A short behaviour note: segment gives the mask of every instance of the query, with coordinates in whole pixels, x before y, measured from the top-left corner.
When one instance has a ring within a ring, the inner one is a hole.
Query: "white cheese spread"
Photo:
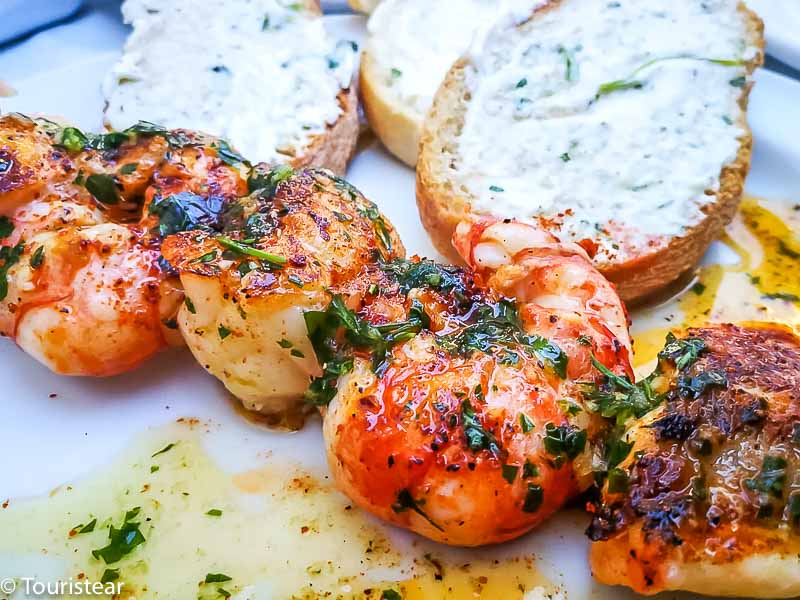
[[[592,239],[600,244],[598,260],[618,258],[666,236],[679,235],[702,218],[701,207],[714,200],[705,192],[717,190],[721,168],[736,157],[746,118],[737,101],[747,80],[744,61],[753,58],[758,49],[748,46],[745,18],[737,9],[738,0],[622,0],[616,1],[564,0],[555,10],[545,11],[517,28],[499,25],[475,42],[465,74],[471,98],[458,139],[456,169],[475,213],[518,218],[545,218],[573,240]]]
[[[104,92],[107,100],[106,121],[114,129],[122,129],[141,119],[168,127],[195,129],[228,139],[239,152],[253,160],[284,163],[302,150],[343,112],[336,96],[351,84],[357,47],[352,42],[331,43],[319,16],[307,10],[304,3],[276,0],[127,0],[123,6],[124,20],[134,26],[122,56],[105,81]]]
[[[420,0],[383,0],[367,22],[370,38],[368,50],[382,68],[385,81],[399,102],[413,110],[419,118],[424,117],[432,103],[433,97],[451,66],[468,48],[477,30],[493,23],[507,5],[522,5],[527,13],[538,3],[526,0]]]

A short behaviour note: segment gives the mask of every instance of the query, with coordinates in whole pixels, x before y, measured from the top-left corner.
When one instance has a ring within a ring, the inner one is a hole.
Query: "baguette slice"
[[[236,149],[254,160],[270,163],[289,163],[294,167],[323,166],[343,174],[354,151],[358,133],[357,95],[353,81],[357,47],[349,41],[331,42],[325,32],[317,0],[292,3],[275,0],[210,0],[200,3],[189,0],[126,0],[122,9],[125,22],[134,25],[122,57],[109,74],[104,84],[106,126],[121,130],[140,119],[155,122],[167,128],[189,128],[227,139]]]
[[[753,323],[748,326],[717,325],[686,331],[682,340],[669,341],[660,357],[658,372],[649,379],[653,389],[668,399],[650,412],[629,422],[617,448],[618,465],[611,469],[587,533],[593,541],[589,557],[595,579],[609,585],[626,585],[641,595],[680,590],[710,595],[752,598],[796,598],[800,593],[800,536],[798,530],[800,459],[797,442],[800,407],[800,340],[791,329],[779,325]]]
[[[365,112],[371,127],[387,149],[400,160],[413,168],[416,164],[423,122],[431,106],[436,91],[452,65],[467,49],[478,27],[498,16],[498,0],[442,0],[432,3],[427,0],[384,0],[374,11],[368,22],[368,37],[362,57],[359,78]],[[515,0],[516,4],[532,5],[532,2]]]
[[[421,219],[438,249],[452,259],[458,259],[449,241],[458,222],[473,215],[536,220],[557,235],[581,244],[594,257],[597,267],[617,285],[621,296],[630,303],[652,294],[692,268],[735,213],[749,167],[752,141],[745,114],[753,70],[763,62],[763,23],[738,0],[705,2],[657,0],[598,2],[591,0],[554,0],[521,23],[499,21],[452,67],[436,96],[424,126],[417,169],[417,198]]]

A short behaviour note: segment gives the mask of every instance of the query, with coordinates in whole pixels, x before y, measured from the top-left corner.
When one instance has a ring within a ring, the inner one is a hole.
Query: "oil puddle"
[[[647,372],[663,345],[667,333],[711,322],[771,322],[782,323],[800,332],[800,205],[755,198],[745,198],[721,242],[724,246],[721,263],[701,266],[692,280],[681,285],[681,289],[660,303],[632,312],[635,357],[634,365],[640,373]]]
[[[58,487],[45,497],[8,501],[0,511],[0,577],[33,578],[38,581],[114,581],[122,584],[118,598],[211,599],[307,599],[316,598],[414,600],[438,598],[493,598],[534,600],[565,597],[537,571],[534,558],[522,556],[488,561],[484,550],[459,550],[443,547],[382,525],[348,503],[322,474],[311,473],[269,453],[257,469],[233,474],[223,471],[213,460],[206,447],[219,426],[182,418],[177,422],[141,435],[120,457],[85,480]]]

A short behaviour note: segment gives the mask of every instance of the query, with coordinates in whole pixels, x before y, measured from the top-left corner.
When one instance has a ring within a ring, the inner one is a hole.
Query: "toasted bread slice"
[[[422,126],[437,89],[452,65],[467,49],[479,25],[494,17],[498,11],[498,2],[494,0],[442,0],[432,3],[427,0],[384,0],[371,16],[368,23],[369,34],[362,57],[359,77],[365,112],[371,127],[387,149],[405,163],[412,167],[416,164]]]
[[[684,590],[708,595],[759,598],[796,597],[800,592],[800,536],[797,528],[800,517],[800,454],[797,443],[800,436],[800,339],[787,327],[754,324],[748,327],[724,325],[688,330],[682,340],[672,340],[661,354],[658,371],[648,379],[651,391],[664,394],[665,403],[630,423],[611,455],[616,457],[587,533],[592,540],[591,569],[597,580],[610,585],[625,585],[644,595],[669,590]],[[601,402],[606,389],[592,395]]]
[[[499,21],[453,67],[440,88],[424,126],[417,169],[417,198],[422,220],[439,251],[456,260],[449,240],[458,222],[473,215],[536,220],[558,235],[584,245],[601,271],[616,284],[623,299],[633,302],[657,291],[693,266],[736,211],[749,167],[752,141],[745,114],[753,70],[763,62],[763,23],[738,0],[709,2],[653,0],[598,2],[591,0],[554,0],[520,23]]]
[[[138,120],[152,121],[169,128],[182,127],[206,132],[227,139],[236,149],[256,161],[290,164],[295,167],[323,166],[342,174],[354,151],[358,133],[357,98],[353,79],[357,47],[350,42],[333,43],[325,33],[318,2],[310,0],[295,4],[276,0],[212,0],[200,3],[189,0],[126,0],[123,6],[124,20],[134,26],[122,57],[105,80],[106,124],[113,129],[123,129]]]

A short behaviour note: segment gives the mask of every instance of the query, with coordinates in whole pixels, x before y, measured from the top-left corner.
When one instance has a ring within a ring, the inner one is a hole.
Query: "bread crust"
[[[745,179],[749,170],[753,138],[745,115],[752,83],[748,82],[742,89],[738,102],[744,112],[737,123],[746,132],[740,139],[738,152],[734,160],[721,169],[718,192],[707,191],[710,202],[702,207],[703,219],[683,235],[665,238],[649,251],[624,262],[598,263],[597,268],[617,286],[620,295],[627,303],[636,303],[656,293],[695,266],[713,240],[719,237],[736,212],[742,197]],[[463,121],[464,106],[468,100],[464,72],[468,62],[462,58],[451,69],[435,97],[434,104],[425,121],[420,139],[420,150],[416,168],[416,196],[421,220],[436,248],[450,260],[460,262],[460,258],[452,248],[451,239],[457,223],[472,216],[470,200],[465,189],[455,189],[456,182],[447,174],[451,169],[449,161],[455,150],[448,146],[457,136]],[[758,50],[755,57],[746,64],[747,73],[751,73],[763,63],[764,51],[763,21],[741,1],[737,8],[745,16],[750,41]],[[555,10],[557,3],[546,6],[548,10]]]
[[[360,86],[364,109],[370,126],[390,153],[412,168],[416,165],[424,117],[401,102],[393,101],[393,94],[384,81],[377,62],[373,56],[368,45],[362,56],[359,74]]]
[[[310,167],[323,167],[331,170],[338,175],[344,175],[355,151],[359,133],[358,108],[358,99],[356,86],[352,83],[349,88],[340,92],[338,98],[342,113],[335,123],[327,126],[325,133],[315,136],[303,152],[290,161],[293,168]]]
[[[297,152],[294,157],[287,157],[285,161],[294,168],[311,167],[320,167],[329,169],[338,175],[344,175],[355,152],[359,134],[358,97],[355,74],[349,86],[340,90],[337,99],[342,112],[334,123],[326,125],[324,133],[313,136],[306,146],[293,149]],[[319,0],[303,0],[304,9],[321,19],[323,13]],[[112,130],[110,125],[106,120],[105,125],[107,129]],[[109,105],[106,100],[105,111]]]

